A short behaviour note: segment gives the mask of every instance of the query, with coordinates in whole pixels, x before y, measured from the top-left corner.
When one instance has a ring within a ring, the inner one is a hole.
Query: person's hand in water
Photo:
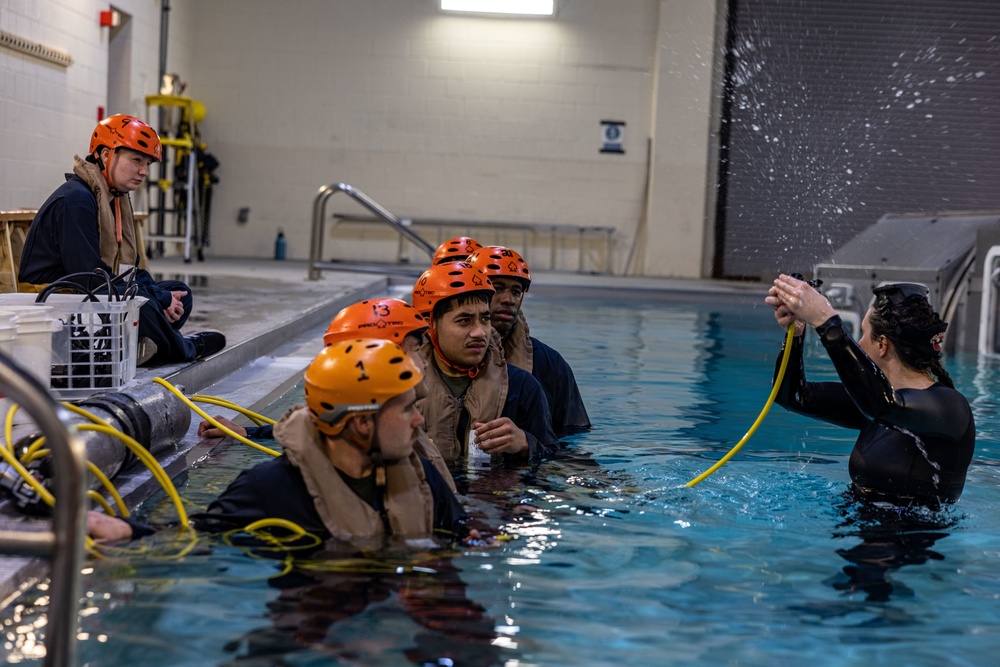
[[[90,509],[87,514],[87,532],[98,543],[105,543],[121,541],[130,539],[133,534],[131,525],[121,519],[110,516]]]
[[[791,321],[796,321],[796,335],[800,335],[805,322],[818,327],[837,313],[826,298],[806,282],[781,273],[775,281],[764,301],[775,309],[775,317],[780,325],[786,328]]]

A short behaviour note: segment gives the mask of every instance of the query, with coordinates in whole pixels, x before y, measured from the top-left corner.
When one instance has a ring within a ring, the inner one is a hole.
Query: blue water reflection
[[[1000,475],[996,457],[1000,384],[995,364],[968,357],[946,360],[957,385],[971,398],[980,438],[964,496],[956,506],[935,512],[859,506],[848,498],[847,459],[856,434],[775,409],[740,454],[708,480],[693,489],[682,486],[718,459],[746,432],[767,397],[782,335],[765,307],[547,299],[531,295],[525,307],[533,334],[559,350],[573,366],[595,429],[567,439],[563,457],[530,468],[499,470],[485,478],[460,480],[474,514],[511,538],[495,550],[403,555],[398,562],[425,565],[432,573],[352,575],[292,593],[268,580],[281,566],[220,543],[207,542],[178,562],[145,558],[93,563],[83,627],[83,660],[103,665],[313,664],[413,665],[458,646],[464,665],[738,664],[743,665],[812,664],[991,664],[997,647],[1000,549]],[[181,492],[195,506],[202,505],[261,454],[234,445],[189,473]],[[34,664],[24,630],[31,608],[4,619],[7,655]],[[834,377],[820,350],[812,350],[806,368],[812,378]],[[170,551],[172,536],[164,533],[145,546],[151,554]],[[277,416],[300,397],[291,395],[268,411]],[[154,518],[170,513],[164,503],[148,510]],[[306,640],[301,624],[314,628]]]

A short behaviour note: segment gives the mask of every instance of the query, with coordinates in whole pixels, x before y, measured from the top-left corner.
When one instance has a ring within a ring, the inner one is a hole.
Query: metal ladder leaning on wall
[[[31,416],[44,435],[53,461],[53,495],[57,498],[50,532],[0,530],[0,554],[20,556],[47,556],[52,560],[47,629],[45,666],[50,667],[71,667],[76,664],[77,645],[76,641],[86,509],[86,457],[83,442],[68,431],[70,413],[55,403],[47,389],[32,376],[14,365],[9,357],[0,353],[0,392],[9,397]]]

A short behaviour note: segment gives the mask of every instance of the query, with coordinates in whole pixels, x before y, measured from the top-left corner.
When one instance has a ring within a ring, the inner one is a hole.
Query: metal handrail
[[[67,426],[72,414],[53,400],[48,390],[34,377],[15,365],[10,356],[0,353],[0,392],[9,397],[31,416],[46,438],[46,446],[50,449],[53,466],[53,495],[57,498],[51,531],[38,532],[32,531],[0,530],[0,553],[23,556],[47,556],[52,560],[45,666],[62,667],[75,665],[77,650],[76,640],[80,591],[80,573],[84,550],[83,537],[85,529],[86,487],[86,461],[85,448],[81,439],[69,433]]]
[[[407,227],[402,221],[362,192],[347,183],[336,183],[320,187],[314,201],[308,276],[308,280],[319,280],[321,272],[316,265],[321,261],[323,240],[323,226],[325,219],[326,204],[330,197],[339,192],[344,192],[370,211],[378,218],[393,227],[400,234],[408,239],[427,253],[428,257],[433,257],[436,248]]]

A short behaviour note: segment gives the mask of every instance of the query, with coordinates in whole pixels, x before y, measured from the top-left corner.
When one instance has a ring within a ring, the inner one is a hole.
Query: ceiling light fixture
[[[495,14],[529,16],[553,16],[555,12],[555,0],[440,0],[441,11],[454,12]]]

